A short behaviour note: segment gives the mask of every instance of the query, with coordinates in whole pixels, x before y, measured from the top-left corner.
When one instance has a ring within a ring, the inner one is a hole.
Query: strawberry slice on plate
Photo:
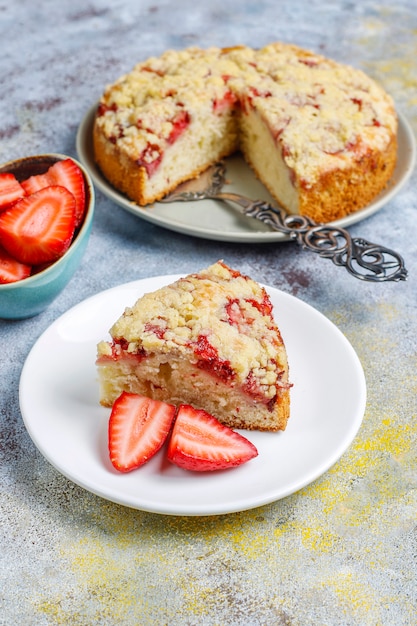
[[[163,445],[170,431],[176,410],[175,406],[132,393],[122,392],[113,405],[109,421],[108,438],[110,459],[114,467],[121,472],[128,472],[141,466],[154,456]]]
[[[71,243],[75,228],[75,202],[74,197],[65,187],[51,186],[42,189],[20,200],[10,208],[0,213],[0,242],[9,254],[22,263],[33,265],[55,261],[66,251]]]
[[[0,284],[5,284],[19,281],[31,275],[31,266],[18,261],[9,254],[5,249],[0,246]]]
[[[238,466],[257,456],[258,452],[255,446],[243,436],[222,424],[214,417],[203,410],[197,409],[188,405],[180,405],[174,425],[168,447],[167,457],[173,463],[184,469],[194,471],[209,471],[226,469]]]
[[[73,160],[68,158],[54,163],[45,174],[34,175],[25,180],[21,183],[27,195],[49,186],[61,186],[66,188],[69,192],[73,194],[75,201],[76,227],[80,224],[84,213],[86,200],[84,178],[82,172],[78,166]]]
[[[25,195],[25,191],[14,175],[15,174],[9,173],[0,173],[0,211],[8,208],[20,199]]]

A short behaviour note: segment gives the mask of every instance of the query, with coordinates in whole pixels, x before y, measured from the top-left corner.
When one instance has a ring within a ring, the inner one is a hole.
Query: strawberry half
[[[46,173],[32,176],[22,182],[21,184],[26,194],[29,195],[46,187],[51,186],[61,186],[66,188],[75,197],[75,205],[76,227],[80,224],[84,214],[85,208],[85,189],[84,178],[82,172],[78,166],[73,160],[68,158],[57,162],[50,167]]]
[[[20,199],[25,195],[25,191],[14,175],[15,174],[9,173],[0,173],[0,211],[8,208]]]
[[[5,284],[19,281],[31,275],[31,266],[20,262],[13,258],[4,248],[0,247],[0,284]]]
[[[9,254],[19,261],[31,265],[36,265],[53,261],[57,259],[67,250],[71,243],[75,228],[75,201],[73,195],[65,188],[58,186],[51,186],[40,190],[20,200],[10,208],[0,213],[0,242]]]
[[[75,199],[75,205],[76,227],[80,224],[84,214],[86,197],[85,196],[85,189],[84,178],[81,170],[73,160],[67,159],[57,162],[48,169],[48,177],[53,185],[59,185],[69,190],[73,195]]]
[[[108,435],[110,459],[114,467],[121,472],[128,472],[146,463],[163,445],[170,431],[176,410],[175,406],[136,394],[126,392],[122,392],[113,405],[109,421]]]
[[[51,183],[48,177],[47,173],[43,174],[33,175],[26,179],[21,182],[21,185],[26,195],[30,195],[34,193],[39,190],[51,185]]]
[[[196,409],[188,405],[181,405],[178,410],[167,452],[168,459],[173,463],[186,470],[199,471],[209,471],[226,469],[238,466],[257,456],[258,452],[255,446],[243,436],[222,424],[215,418],[203,410]]]

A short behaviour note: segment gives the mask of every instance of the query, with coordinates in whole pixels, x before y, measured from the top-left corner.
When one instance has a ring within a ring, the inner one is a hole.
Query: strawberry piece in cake
[[[284,343],[273,315],[271,302],[265,289],[253,280],[219,261],[206,269],[183,278],[152,293],[145,294],[119,318],[110,330],[111,340],[99,342],[97,360],[100,385],[100,402],[110,407],[122,391],[140,394],[177,405],[188,404],[207,412],[229,427],[272,431],[285,429],[289,414],[289,396],[288,363]]]

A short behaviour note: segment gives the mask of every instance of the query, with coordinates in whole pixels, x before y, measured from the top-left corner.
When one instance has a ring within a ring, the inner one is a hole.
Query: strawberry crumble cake
[[[393,173],[397,157],[397,118],[392,99],[375,81],[359,70],[289,44],[275,43],[258,50],[247,47],[171,50],[141,63],[106,89],[98,105],[93,134],[95,158],[104,175],[114,186],[140,205],[146,205],[160,199],[182,182],[196,176],[213,163],[239,150],[272,195],[290,213],[307,215],[319,222],[331,221],[364,207],[386,186]]]
[[[253,280],[220,261],[197,273],[191,274],[153,292],[144,295],[117,320],[110,330],[111,340],[99,342],[97,363],[100,385],[100,403],[110,407],[123,391],[142,395],[176,405],[190,404],[211,414],[228,427],[274,431],[285,429],[289,415],[290,402],[287,355],[281,335],[273,316],[271,302],[266,290]]]

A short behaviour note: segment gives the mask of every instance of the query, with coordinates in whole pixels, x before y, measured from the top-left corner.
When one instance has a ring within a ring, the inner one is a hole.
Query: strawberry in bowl
[[[94,188],[88,173],[78,161],[61,154],[46,154],[19,159],[0,166],[0,317],[6,319],[21,319],[33,316],[44,310],[64,288],[72,277],[82,259],[90,234],[94,210]]]

